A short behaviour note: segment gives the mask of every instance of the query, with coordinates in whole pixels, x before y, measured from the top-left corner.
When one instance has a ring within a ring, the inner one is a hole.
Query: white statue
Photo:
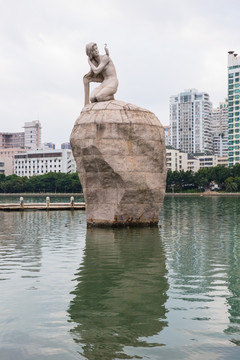
[[[101,84],[91,93],[90,100],[92,102],[100,102],[104,101],[113,100],[118,86],[118,81],[115,68],[113,62],[109,56],[109,52],[105,43],[105,54],[100,56],[98,49],[97,44],[92,42],[86,45],[86,53],[88,57],[88,61],[90,66],[90,70],[83,78],[85,94],[85,105],[89,104],[89,82],[100,82]]]

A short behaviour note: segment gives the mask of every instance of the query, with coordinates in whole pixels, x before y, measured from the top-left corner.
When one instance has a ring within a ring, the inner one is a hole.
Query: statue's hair
[[[94,45],[95,47],[96,43],[92,42],[86,45],[86,53],[87,55],[90,59],[91,61],[92,57],[92,50]]]

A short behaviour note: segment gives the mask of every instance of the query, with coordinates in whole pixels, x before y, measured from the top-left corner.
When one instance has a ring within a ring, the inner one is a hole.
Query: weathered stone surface
[[[88,225],[108,225],[112,226],[129,225],[146,225],[157,224],[160,211],[164,198],[166,179],[165,148],[165,142],[164,129],[155,115],[149,111],[121,101],[112,100],[85,105],[73,128],[70,140],[85,198],[87,221]]]

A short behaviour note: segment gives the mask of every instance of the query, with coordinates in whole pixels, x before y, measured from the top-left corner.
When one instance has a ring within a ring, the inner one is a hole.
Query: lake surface
[[[240,359],[240,197],[166,197],[159,221],[159,228],[119,229],[86,229],[85,211],[17,212],[0,212],[0,360],[69,360],[74,359],[101,360],[124,359],[205,359]]]

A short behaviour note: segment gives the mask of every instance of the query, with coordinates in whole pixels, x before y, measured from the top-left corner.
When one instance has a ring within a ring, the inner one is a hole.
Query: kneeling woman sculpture
[[[85,105],[89,104],[89,82],[99,82],[102,84],[95,89],[91,94],[90,100],[93,104],[93,102],[99,102],[103,101],[114,100],[114,94],[116,93],[118,85],[118,81],[115,68],[113,63],[109,56],[108,50],[105,43],[105,49],[106,55],[100,55],[98,49],[98,48],[96,43],[92,42],[86,45],[86,53],[88,57],[88,61],[91,69],[83,78],[84,83],[85,97]]]

